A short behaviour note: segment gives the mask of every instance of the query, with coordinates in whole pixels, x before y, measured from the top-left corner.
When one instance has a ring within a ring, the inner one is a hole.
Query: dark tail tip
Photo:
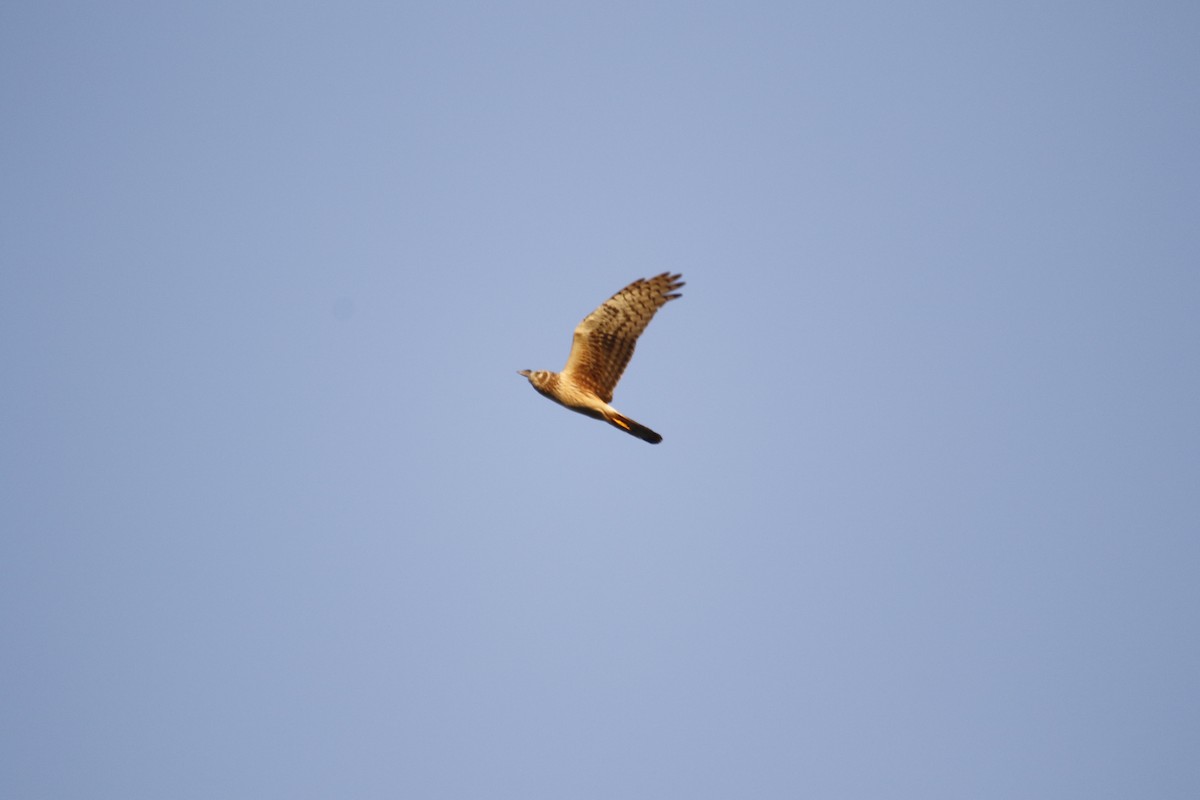
[[[618,427],[636,437],[651,444],[657,444],[661,442],[663,437],[656,432],[624,416],[616,416],[611,421],[614,426]]]
[[[643,440],[651,444],[657,444],[661,442],[663,437],[659,434],[647,428],[642,428],[642,430],[636,434]]]

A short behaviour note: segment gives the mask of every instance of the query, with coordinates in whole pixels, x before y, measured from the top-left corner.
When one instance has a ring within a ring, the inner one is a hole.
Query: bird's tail
[[[652,444],[659,444],[662,440],[662,436],[654,431],[618,413],[611,413],[605,417],[606,421],[613,425],[642,440]]]

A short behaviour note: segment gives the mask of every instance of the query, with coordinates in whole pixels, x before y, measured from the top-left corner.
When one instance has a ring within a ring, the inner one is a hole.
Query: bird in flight
[[[574,331],[573,343],[565,366],[560,373],[524,370],[519,371],[539,393],[571,410],[606,422],[651,444],[662,442],[661,435],[623,415],[611,406],[613,392],[633,353],[637,340],[660,307],[679,296],[675,291],[684,285],[679,274],[664,273],[652,278],[636,280],[617,293],[585,318]]]

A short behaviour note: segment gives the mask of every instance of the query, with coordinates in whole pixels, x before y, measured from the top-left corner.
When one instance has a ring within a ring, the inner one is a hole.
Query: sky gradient
[[[0,796],[25,800],[208,798],[1047,798],[1197,798],[1200,774],[1200,7],[1190,3],[41,3],[9,2],[0,16]],[[688,285],[649,325],[613,405],[665,436],[657,447],[544,401],[515,370],[561,368],[578,320],[630,280],[679,271]]]

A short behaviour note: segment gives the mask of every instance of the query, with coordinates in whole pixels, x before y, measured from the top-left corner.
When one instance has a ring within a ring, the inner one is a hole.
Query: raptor
[[[614,390],[632,355],[637,341],[659,308],[681,295],[675,291],[684,286],[680,274],[663,273],[653,278],[636,280],[617,293],[586,317],[575,329],[572,346],[565,367],[559,372],[521,370],[517,373],[525,377],[539,393],[571,410],[606,422],[651,444],[662,442],[661,435],[622,414],[610,405]]]

